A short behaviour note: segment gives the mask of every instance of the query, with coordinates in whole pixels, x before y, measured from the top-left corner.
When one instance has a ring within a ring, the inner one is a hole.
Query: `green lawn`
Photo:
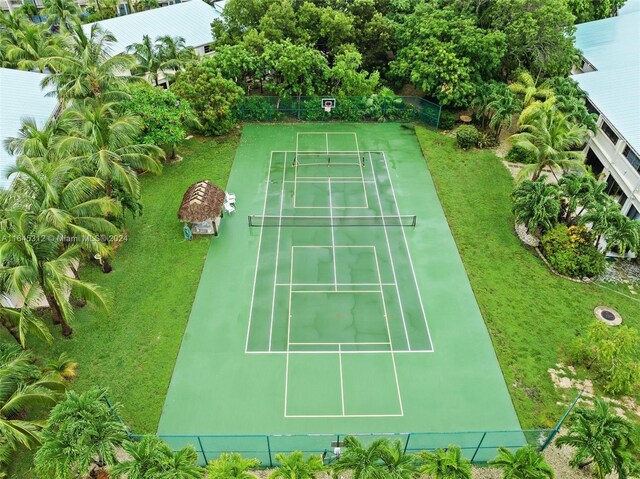
[[[141,178],[144,209],[141,217],[127,220],[128,241],[116,252],[113,261],[114,271],[105,276],[96,265],[85,266],[80,272],[82,278],[100,285],[109,296],[111,305],[106,313],[85,308],[77,311],[72,340],[62,339],[57,331],[54,345],[32,344],[38,356],[47,358],[65,351],[79,363],[79,377],[73,388],[82,391],[94,385],[108,387],[111,401],[123,403],[122,418],[135,433],[155,432],[176,358],[209,245],[209,237],[204,237],[188,242],[183,239],[181,224],[177,221],[177,211],[184,193],[191,183],[207,178],[220,187],[226,186],[239,137],[235,135],[227,138],[207,139],[197,137],[185,142],[178,152],[184,159],[180,162],[165,166],[162,176],[145,176]],[[28,463],[30,458],[25,457],[19,462]]]
[[[594,320],[592,312],[597,305],[605,304],[616,308],[630,325],[639,326],[638,302],[601,287],[570,282],[551,274],[534,252],[523,247],[514,232],[510,196],[513,186],[512,178],[498,158],[488,151],[461,151],[455,144],[455,140],[418,126],[416,131],[449,223],[489,331],[522,426],[526,428],[553,426],[566,405],[552,383],[546,370],[563,359],[563,349]]]

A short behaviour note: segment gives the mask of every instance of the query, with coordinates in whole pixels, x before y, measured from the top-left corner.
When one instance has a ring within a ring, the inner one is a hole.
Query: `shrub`
[[[531,164],[536,162],[535,155],[531,152],[520,146],[514,144],[507,154],[505,158],[506,160],[514,163]]]
[[[456,131],[456,138],[458,146],[464,150],[475,147],[478,143],[479,139],[479,133],[475,126],[469,125],[464,125],[459,127]]]
[[[239,118],[244,121],[268,121],[275,120],[277,116],[276,113],[275,106],[268,97],[256,96],[245,97],[240,108]]]
[[[438,127],[443,130],[450,130],[454,128],[456,123],[457,118],[455,114],[447,110],[442,110],[440,116],[439,123]]]
[[[593,277],[601,275],[605,268],[605,258],[593,244],[593,237],[587,228],[583,226],[574,226],[568,227],[563,224],[559,224],[543,236],[541,241],[543,254],[555,270],[559,273],[574,278]]]
[[[481,131],[479,134],[479,138],[477,144],[478,148],[483,148],[494,147],[497,143],[494,135],[485,131]]]

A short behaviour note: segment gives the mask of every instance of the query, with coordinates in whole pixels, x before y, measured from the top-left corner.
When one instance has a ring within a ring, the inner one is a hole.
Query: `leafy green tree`
[[[481,128],[485,129],[487,121],[491,119],[491,113],[488,106],[495,98],[497,91],[501,90],[504,86],[492,80],[492,81],[482,83],[478,85],[477,84],[475,96],[471,103],[471,105],[474,109],[475,118],[481,122]]]
[[[18,346],[0,342],[0,469],[14,451],[20,447],[30,448],[40,444],[40,431],[43,423],[38,419],[38,412],[53,407],[61,397],[66,386],[57,378],[43,373],[35,364],[35,360],[31,352],[23,350]]]
[[[282,42],[270,42],[266,44],[263,56],[272,79],[267,88],[279,97],[290,96],[315,95],[324,91],[329,71],[326,58],[318,51],[304,46],[296,45],[286,39]]]
[[[93,24],[88,37],[84,32],[80,24],[75,24],[71,33],[71,40],[67,49],[64,54],[49,57],[45,64],[53,72],[43,80],[43,87],[53,86],[59,99],[64,102],[89,98],[94,98],[106,101],[119,100],[124,96],[122,92],[126,82],[139,81],[139,77],[120,74],[135,68],[136,64],[132,57],[122,53],[111,55],[112,46],[116,38],[109,32],[103,31],[98,24]]]
[[[44,3],[44,9],[43,13],[47,18],[46,24],[58,31],[62,29],[66,31],[71,31],[74,24],[78,23],[79,20],[78,15],[80,11],[76,2],[72,0],[46,0]]]
[[[145,435],[138,441],[125,441],[122,447],[130,458],[120,462],[110,470],[114,477],[125,477],[129,479],[198,479],[202,477],[203,469],[197,466],[197,454],[192,446],[187,446],[176,453],[163,441],[155,436]]]
[[[145,83],[131,86],[128,90],[130,97],[121,104],[127,114],[142,118],[143,126],[140,139],[140,143],[160,146],[166,150],[170,159],[175,159],[175,146],[182,142],[186,136],[188,127],[196,128],[200,126],[188,102],[180,99],[170,90],[155,88]]]
[[[518,223],[525,224],[529,233],[550,229],[556,222],[561,209],[561,205],[558,195],[558,189],[557,185],[547,183],[544,176],[534,181],[525,180],[518,184],[512,194],[513,206],[512,210]]]
[[[504,479],[553,479],[555,476],[553,469],[545,461],[543,455],[532,446],[528,445],[519,449],[514,453],[508,449],[503,447],[499,447],[497,457],[489,462],[492,466],[502,470]]]
[[[588,130],[584,126],[575,124],[569,121],[566,116],[551,104],[526,115],[521,115],[519,122],[519,133],[512,135],[509,139],[512,144],[530,152],[535,155],[536,162],[523,168],[520,173],[520,178],[531,175],[534,182],[539,177],[545,168],[550,168],[555,177],[555,172],[559,170],[584,170],[584,156],[581,149],[588,136]]]
[[[462,15],[452,6],[442,7],[433,3],[420,3],[398,28],[398,36],[400,45],[397,57],[391,64],[391,74],[400,81],[408,81],[439,101],[442,105],[467,106],[475,96],[477,87],[497,74],[503,57],[506,51],[505,35],[498,31],[488,31],[479,27],[475,17],[471,15]]]
[[[254,458],[250,459],[244,458],[238,453],[223,453],[216,459],[210,461],[206,468],[207,477],[210,479],[254,479],[257,477],[248,471],[259,467],[260,461]]]
[[[67,392],[66,399],[53,408],[41,435],[42,446],[36,453],[34,459],[36,470],[42,476],[53,479],[74,479],[85,476],[90,469],[95,474],[117,464],[116,449],[122,446],[126,438],[126,431],[118,416],[119,405],[108,406],[106,402],[106,390],[94,388],[81,394],[71,391]]]
[[[223,45],[217,48],[215,54],[202,60],[202,62],[216,69],[222,77],[232,80],[238,85],[242,87],[248,94],[258,79],[257,76],[261,58],[250,49],[241,44],[237,45]]]
[[[244,91],[233,82],[222,77],[216,67],[205,61],[188,65],[185,71],[179,74],[172,88],[178,97],[188,102],[198,118],[204,132],[211,135],[220,135],[229,132],[235,124],[234,112],[239,105],[244,95]]]
[[[433,479],[472,479],[471,462],[463,457],[461,449],[457,446],[452,445],[445,449],[437,449],[433,452],[427,451],[420,453],[419,458],[422,463],[421,472],[427,475]]]
[[[574,467],[582,469],[591,464],[598,479],[604,479],[608,474],[615,472],[624,474],[627,469],[631,460],[629,453],[634,449],[637,442],[637,428],[624,418],[618,416],[610,410],[608,404],[601,399],[596,398],[594,408],[581,407],[576,409],[567,433],[556,440],[556,446],[568,445],[574,448],[575,452],[570,464]],[[629,477],[624,475],[619,477]]]
[[[0,243],[0,263],[7,265],[0,270],[0,281],[9,291],[23,296],[26,307],[32,310],[43,296],[51,309],[53,322],[61,325],[63,335],[69,336],[73,333],[69,324],[74,318],[73,308],[68,297],[69,290],[75,296],[99,307],[105,308],[105,300],[98,287],[92,284],[84,282],[76,278],[73,272],[75,265],[82,255],[82,246],[76,244],[65,248],[63,235],[61,231],[42,222],[34,212],[26,211],[18,206],[16,209],[4,212],[4,220],[0,227],[1,238]]]
[[[322,459],[319,455],[311,455],[305,459],[301,451],[295,451],[290,454],[279,453],[275,455],[276,462],[281,464],[271,472],[268,477],[270,479],[315,479],[317,475],[325,470]]]
[[[69,153],[71,161],[88,173],[104,180],[106,196],[112,198],[114,187],[118,187],[135,199],[139,199],[139,184],[136,170],[144,170],[156,174],[161,173],[162,166],[158,159],[165,155],[160,148],[149,144],[141,144],[136,142],[142,132],[143,124],[139,117],[122,114],[118,103],[109,102],[86,101],[75,105],[66,112],[69,121],[73,128],[72,133],[61,140],[59,145],[62,150]]]
[[[360,69],[362,64],[362,56],[353,47],[345,47],[341,52],[336,55],[335,61],[329,72],[329,89],[338,96],[368,96],[372,94],[377,90],[380,77],[378,71],[371,74]]]
[[[385,477],[387,469],[383,463],[383,459],[387,453],[388,449],[388,440],[384,438],[375,439],[365,446],[356,436],[346,436],[344,439],[344,446],[340,456],[332,465],[332,471],[339,475],[343,473],[350,472],[353,479],[381,479]]]
[[[521,108],[521,103],[511,92],[508,88],[502,87],[503,88],[495,87],[491,98],[486,107],[490,114],[489,126],[494,130],[496,140],[498,140],[501,132],[504,126],[510,127],[513,117]]]
[[[575,24],[589,22],[615,16],[620,8],[625,4],[625,0],[605,0],[594,2],[587,0],[569,0],[568,5],[572,13],[576,17]]]
[[[556,75],[566,75],[575,61],[576,51],[574,44],[574,18],[564,0],[494,0],[483,16],[488,28],[505,33],[506,43],[509,47],[509,54],[503,57],[503,68],[507,74],[521,67],[530,71],[535,78]]]

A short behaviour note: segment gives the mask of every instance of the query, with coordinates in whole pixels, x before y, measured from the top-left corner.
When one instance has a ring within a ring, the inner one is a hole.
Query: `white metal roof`
[[[115,36],[117,41],[112,47],[112,54],[124,52],[129,45],[141,42],[144,35],[148,35],[153,42],[159,36],[168,35],[174,37],[179,36],[184,38],[187,46],[196,47],[211,43],[213,39],[211,31],[211,22],[220,16],[220,12],[201,0],[190,0],[182,3],[131,14],[97,22],[104,29],[109,31]],[[84,33],[89,33],[93,23],[83,25]]]
[[[56,109],[58,102],[55,96],[46,96],[46,92],[41,89],[40,83],[46,75],[37,73],[4,68],[0,68],[0,142],[0,188],[9,188],[11,181],[6,176],[7,170],[15,164],[15,157],[8,154],[4,147],[4,139],[17,136],[23,118],[33,117],[39,126],[43,126]]]

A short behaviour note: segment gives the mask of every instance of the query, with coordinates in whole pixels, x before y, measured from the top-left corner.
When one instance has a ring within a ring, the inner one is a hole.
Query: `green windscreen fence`
[[[352,122],[373,121],[377,122],[390,121],[416,121],[432,127],[438,127],[441,109],[440,105],[415,96],[373,95],[358,97],[337,97],[335,107],[328,112],[323,108],[322,97],[303,96],[299,97],[251,96],[245,97],[236,112],[237,119],[241,121],[258,122],[272,122],[297,120],[304,121],[347,121]]]
[[[440,448],[444,449],[454,444],[460,447],[465,457],[475,463],[484,463],[496,457],[498,448],[503,446],[513,451],[527,444],[543,450],[558,429],[549,429],[497,431],[478,431],[439,433],[394,433],[328,434],[246,435],[159,435],[169,446],[176,451],[188,445],[193,446],[198,453],[199,463],[203,465],[226,452],[236,452],[247,458],[257,458],[263,467],[271,467],[279,465],[277,454],[289,454],[295,451],[301,451],[306,455],[322,455],[327,463],[334,459],[334,448],[342,446],[346,435],[356,436],[364,445],[378,438],[385,438],[392,441],[400,441],[405,453],[417,453],[421,451],[430,451]]]

